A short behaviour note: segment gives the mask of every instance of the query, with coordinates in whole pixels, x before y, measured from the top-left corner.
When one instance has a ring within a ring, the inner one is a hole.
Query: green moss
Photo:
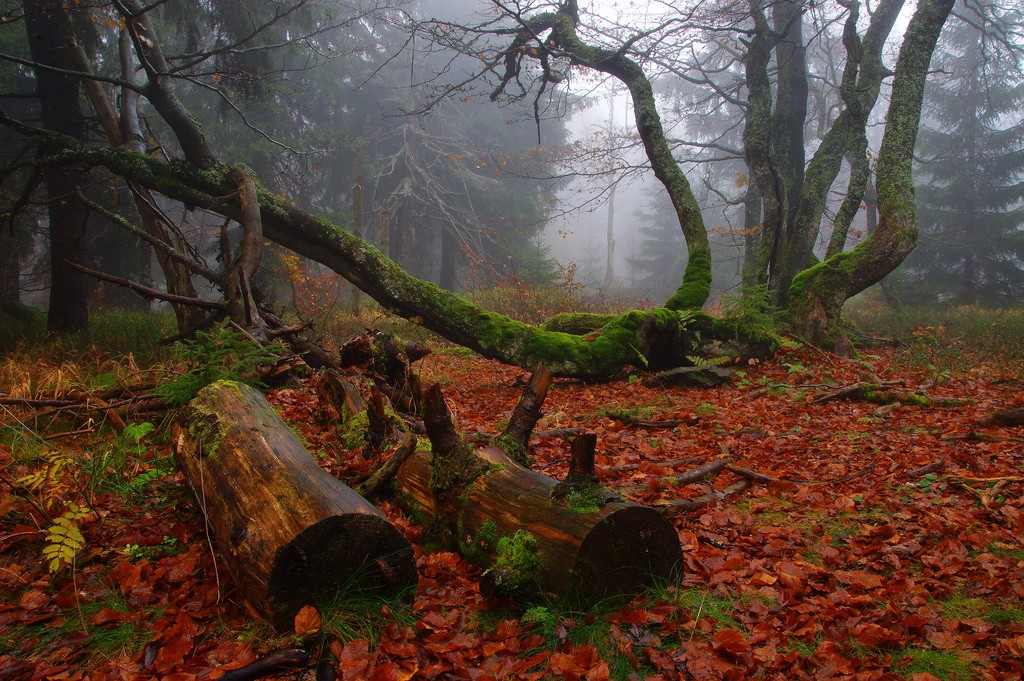
[[[216,458],[219,452],[219,447],[225,436],[225,432],[218,414],[205,405],[192,401],[187,408],[188,429],[199,450],[204,457]]]
[[[615,316],[610,314],[584,313],[561,313],[553,317],[543,325],[544,330],[551,332],[560,332],[572,334],[585,334],[599,329],[614,320]]]
[[[586,513],[598,511],[602,502],[604,501],[604,496],[600,494],[593,488],[584,488],[582,489],[569,491],[565,498],[565,503],[569,508],[578,513]]]
[[[500,435],[493,440],[492,444],[502,449],[508,457],[517,463],[527,468],[530,468],[530,458],[526,447],[525,447],[514,438],[508,435]]]
[[[486,572],[493,577],[496,585],[507,594],[528,593],[535,590],[537,573],[543,562],[537,552],[537,540],[530,532],[520,529],[511,536],[502,537],[497,544],[494,565]]]
[[[369,426],[369,419],[366,411],[364,410],[352,416],[345,422],[343,429],[339,435],[339,441],[347,450],[355,450],[363,447],[366,443],[366,436]]]
[[[666,308],[673,310],[700,309],[710,296],[711,270],[711,261],[710,252],[690,252],[682,284],[665,304]]]
[[[485,565],[489,564],[501,538],[497,525],[493,520],[487,520],[482,525],[479,531],[474,535],[469,535],[460,529],[459,536],[459,549],[461,554],[473,563],[480,565]]]

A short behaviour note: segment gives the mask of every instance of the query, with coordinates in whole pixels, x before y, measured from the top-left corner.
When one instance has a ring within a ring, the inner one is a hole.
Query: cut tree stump
[[[376,593],[383,596],[412,595],[418,578],[412,548],[403,535],[370,503],[319,466],[259,391],[234,382],[218,382],[202,390],[182,411],[173,426],[174,453],[211,528],[216,549],[228,565],[244,598],[282,630],[290,627],[295,613],[305,604],[320,605],[346,593]]]
[[[535,595],[593,603],[610,596],[637,593],[657,582],[677,577],[682,567],[682,554],[677,532],[669,520],[652,508],[621,500],[615,493],[597,484],[593,466],[593,439],[589,439],[590,451],[583,447],[574,452],[574,478],[570,486],[519,465],[498,445],[472,449],[456,433],[440,390],[435,384],[424,396],[425,422],[434,452],[416,451],[398,471],[395,485],[400,502],[428,521],[439,522],[453,533],[462,554],[487,568],[480,584],[485,595],[497,592],[512,596]]]

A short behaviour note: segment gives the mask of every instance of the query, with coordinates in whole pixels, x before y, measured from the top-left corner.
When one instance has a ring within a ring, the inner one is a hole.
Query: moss
[[[615,316],[610,314],[584,313],[561,313],[553,317],[543,325],[544,330],[551,332],[560,332],[572,334],[586,334],[599,329],[614,320]]]
[[[366,411],[364,410],[352,416],[345,422],[343,431],[339,434],[339,441],[347,450],[355,450],[363,447],[366,443],[366,434],[369,427],[369,419]]]
[[[189,432],[196,443],[197,449],[201,456],[216,458],[219,452],[219,447],[226,434],[219,415],[214,411],[205,405],[194,400],[188,404],[187,420]]]
[[[487,520],[482,525],[479,531],[474,535],[468,535],[463,530],[459,532],[460,541],[459,546],[460,553],[474,564],[485,565],[489,564],[501,538],[497,525],[493,520]]]
[[[511,536],[502,537],[497,544],[494,564],[487,572],[502,591],[508,594],[521,594],[535,591],[537,584],[537,574],[542,564],[537,547],[537,540],[533,534],[525,530],[519,529]]]
[[[673,310],[700,309],[707,300],[710,294],[711,272],[711,261],[710,252],[697,251],[699,252],[691,252],[681,285],[665,304],[666,308]]]
[[[514,438],[508,435],[500,435],[493,440],[492,444],[502,449],[508,457],[517,463],[527,468],[530,468],[530,458],[526,447],[525,447]]]

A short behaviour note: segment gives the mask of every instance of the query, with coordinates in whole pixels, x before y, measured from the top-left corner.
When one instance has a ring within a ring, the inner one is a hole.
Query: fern
[[[64,565],[72,564],[77,554],[86,544],[85,539],[77,525],[77,521],[89,515],[90,509],[79,505],[73,502],[67,502],[66,511],[54,520],[53,524],[45,531],[45,538],[46,544],[42,552],[44,557],[48,562],[49,571],[54,574]]]
[[[64,453],[50,450],[40,454],[43,463],[35,470],[23,476],[17,480],[19,484],[38,495],[42,505],[48,509],[52,509],[73,489],[68,483],[66,473],[73,472],[75,463],[71,457]]]
[[[719,366],[729,362],[731,357],[725,356],[716,356],[708,358],[697,356],[688,356],[686,358],[694,367],[715,366]]]
[[[222,322],[208,332],[199,331],[193,340],[179,342],[174,350],[177,358],[186,362],[188,371],[169,382],[159,385],[155,391],[172,406],[182,406],[194,397],[202,388],[219,380],[234,380],[261,388],[263,384],[253,377],[260,367],[273,364],[278,360],[279,353],[285,352],[285,347],[278,343],[262,347],[244,334],[233,329]]]

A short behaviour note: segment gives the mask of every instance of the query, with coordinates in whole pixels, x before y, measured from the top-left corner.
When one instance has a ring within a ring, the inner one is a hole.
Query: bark
[[[614,595],[636,593],[658,581],[670,579],[681,566],[681,550],[675,529],[661,514],[650,508],[620,500],[614,493],[598,485],[576,484],[592,478],[593,470],[584,463],[578,465],[572,487],[559,489],[561,483],[516,464],[501,447],[493,446],[472,450],[455,432],[439,389],[435,385],[428,394],[426,423],[434,454],[418,451],[400,468],[395,485],[405,506],[453,532],[463,554],[487,568],[482,578],[482,590],[516,596],[542,596],[593,603]]]
[[[544,60],[551,49],[567,55],[573,64],[580,65],[614,77],[626,85],[633,100],[635,126],[655,175],[665,187],[678,217],[688,251],[688,260],[682,284],[664,306],[670,309],[699,309],[709,297],[711,278],[711,255],[707,232],[692,188],[672,154],[658,111],[651,82],[637,62],[627,57],[624,49],[612,50],[592,47],[578,37],[576,30],[579,19],[576,3],[571,1],[560,6],[556,12],[547,12],[531,17],[505,52],[505,68],[501,83],[490,98],[497,99],[506,84],[519,75],[521,59],[534,53]],[[536,50],[524,49],[539,35],[550,31],[545,43]]]
[[[75,189],[86,184],[84,167],[78,164],[48,167],[44,174],[48,206],[51,274],[48,321],[48,330],[55,333],[84,332],[88,330],[90,280],[85,275],[70,267],[67,263],[83,264],[88,211],[78,201],[74,194]],[[37,95],[40,103],[43,127],[77,140],[84,139],[85,124],[79,103],[79,81],[77,77],[40,68],[36,70]],[[74,69],[65,41],[62,4],[57,0],[34,0],[25,3],[25,24],[33,60],[43,66],[70,72]],[[53,154],[57,150],[50,148],[46,153]]]
[[[183,409],[172,429],[175,455],[210,526],[218,553],[226,561],[244,598],[282,630],[288,628],[296,612],[305,604],[320,605],[343,596],[346,589],[409,596],[417,583],[415,560],[409,542],[368,502],[320,467],[258,391],[238,383],[219,382],[204,389]]]
[[[790,317],[795,330],[813,343],[820,344],[839,337],[841,308],[847,299],[877,282],[898,266],[915,246],[918,232],[912,181],[912,162],[928,68],[940,32],[954,4],[954,0],[921,0],[910,22],[897,62],[887,123],[877,166],[877,190],[880,213],[879,226],[871,236],[850,252],[841,253],[803,272],[795,279],[790,291]]]

